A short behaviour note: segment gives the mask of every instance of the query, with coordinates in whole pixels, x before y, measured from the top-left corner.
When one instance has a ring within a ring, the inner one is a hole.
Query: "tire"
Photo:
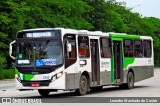
[[[76,90],[75,91],[76,94],[80,96],[85,95],[88,91],[88,87],[89,89],[88,84],[88,82],[86,76],[84,75],[82,75],[80,79],[79,86],[80,87]]]
[[[51,90],[43,89],[39,89],[38,91],[41,96],[45,97],[49,95],[50,91]]]
[[[129,72],[127,76],[127,83],[120,85],[119,86],[120,89],[130,89],[134,88],[134,76],[132,72]]]

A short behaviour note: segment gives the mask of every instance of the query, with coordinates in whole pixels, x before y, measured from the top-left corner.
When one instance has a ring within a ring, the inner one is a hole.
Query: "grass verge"
[[[7,79],[14,79],[15,77],[15,70],[13,69],[0,69],[0,80]]]

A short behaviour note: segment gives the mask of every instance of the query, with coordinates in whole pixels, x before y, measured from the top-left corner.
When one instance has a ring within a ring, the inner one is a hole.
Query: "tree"
[[[160,65],[160,19],[153,17],[145,17],[144,20],[146,20],[151,26],[152,24],[152,30],[154,34],[153,38],[154,36],[154,45],[155,49],[154,47],[155,55],[155,63]]]
[[[93,27],[86,19],[82,17],[85,13],[86,14],[92,10],[92,7],[91,7],[81,0],[54,0],[35,0],[31,2],[30,0],[1,0],[0,3],[0,47],[1,57],[5,58],[5,60],[8,60],[8,68],[9,66],[10,68],[11,60],[8,55],[9,43],[10,42],[16,37],[16,32],[23,29],[34,28],[41,28],[52,27],[50,28],[57,27],[71,28],[78,29],[92,29]]]
[[[30,0],[1,0],[0,3],[0,56],[0,60],[5,64],[7,59],[8,68],[10,66],[11,60],[8,55],[9,43],[10,42],[15,39],[17,31],[24,29],[33,28],[47,28],[60,27],[77,29],[98,30],[105,32],[112,32],[132,34],[145,35],[153,36],[154,42],[155,58],[160,58],[160,55],[158,55],[160,42],[160,19],[153,17],[148,17],[142,18],[140,14],[131,12],[131,9],[124,6],[125,2],[116,2],[116,0],[35,0],[31,2]],[[160,65],[160,62],[156,62],[159,63]]]

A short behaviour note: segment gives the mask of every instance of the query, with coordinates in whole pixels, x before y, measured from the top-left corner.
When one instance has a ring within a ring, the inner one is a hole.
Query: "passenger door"
[[[118,83],[123,81],[123,63],[122,59],[123,61],[122,48],[122,41],[116,41],[118,40],[114,41],[113,42],[113,52],[114,56],[113,54],[114,57],[113,62],[114,60],[113,64],[114,62],[114,77],[115,83]]]
[[[99,51],[99,46],[98,39],[90,39],[90,43],[91,55],[91,69],[92,81],[93,85],[99,85],[100,83],[100,66]]]

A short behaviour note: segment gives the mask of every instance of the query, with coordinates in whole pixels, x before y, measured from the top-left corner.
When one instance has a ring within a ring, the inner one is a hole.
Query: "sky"
[[[160,19],[160,0],[116,0],[117,2],[121,1],[125,1],[126,3],[126,7],[129,7],[133,9],[130,11],[134,12],[137,12],[143,16],[141,17],[155,17]]]

